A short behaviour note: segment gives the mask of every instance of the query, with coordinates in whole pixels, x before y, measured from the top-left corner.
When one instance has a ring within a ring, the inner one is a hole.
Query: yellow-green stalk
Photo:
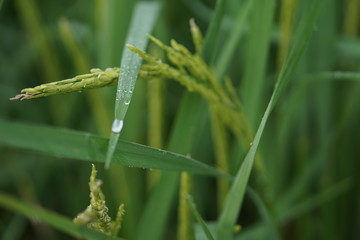
[[[284,62],[284,61],[288,54],[290,45],[293,28],[293,23],[297,1],[298,0],[282,0],[281,2],[280,19],[280,35],[278,52],[277,61],[277,68],[279,73],[281,71],[280,70]]]
[[[191,240],[195,239],[193,225],[193,219],[189,203],[187,200],[188,197],[191,193],[192,183],[192,179],[190,174],[186,172],[182,172],[181,175],[180,189],[179,196],[178,222],[178,228],[177,239],[180,240]]]
[[[49,40],[44,30],[45,28],[42,24],[41,18],[37,6],[36,2],[33,0],[15,0],[16,6],[20,14],[21,19],[35,46],[40,53],[40,59],[44,67],[42,72],[44,73],[44,78],[46,82],[50,82],[55,81],[61,78],[60,69],[58,59],[51,42]]]
[[[353,37],[357,36],[359,27],[359,16],[360,4],[359,0],[345,0],[347,1],[343,1],[344,5],[344,22],[343,29],[344,33],[348,36]]]
[[[229,173],[229,150],[228,135],[224,123],[220,118],[218,113],[219,111],[214,105],[211,109],[211,119],[212,133],[215,151],[216,165],[218,169],[225,173]],[[217,197],[218,211],[220,212],[226,197],[229,187],[229,180],[217,178]]]
[[[156,148],[162,149],[164,145],[164,110],[164,100],[165,80],[160,78],[153,78],[148,81],[148,140],[149,146]],[[155,184],[158,178],[159,174],[159,170],[149,170],[148,173],[148,186],[150,190],[154,184]],[[150,45],[149,51],[155,55],[161,58],[161,50]]]

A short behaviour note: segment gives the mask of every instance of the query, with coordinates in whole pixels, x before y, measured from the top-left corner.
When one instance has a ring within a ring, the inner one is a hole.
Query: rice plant
[[[181,240],[301,239],[360,239],[360,195],[358,189],[360,100],[359,43],[360,2],[356,0],[240,0],[127,1],[105,0],[80,1],[0,0],[0,97],[0,162],[0,236],[4,239],[91,239]]]

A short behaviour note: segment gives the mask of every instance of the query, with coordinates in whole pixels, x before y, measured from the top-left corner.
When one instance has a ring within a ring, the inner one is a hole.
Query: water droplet
[[[112,132],[117,133],[118,133],[122,130],[123,124],[123,120],[115,119],[112,126]]]
[[[253,144],[253,142],[251,142],[250,145],[251,147]]]
[[[130,100],[126,100],[124,103],[125,105],[129,105],[130,104]]]

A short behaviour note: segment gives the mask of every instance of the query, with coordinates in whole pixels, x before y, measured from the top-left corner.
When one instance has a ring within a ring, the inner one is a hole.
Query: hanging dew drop
[[[112,132],[117,133],[118,133],[122,130],[123,124],[123,120],[115,119],[112,126]]]
[[[124,103],[125,105],[129,105],[130,104],[130,100],[126,100]]]

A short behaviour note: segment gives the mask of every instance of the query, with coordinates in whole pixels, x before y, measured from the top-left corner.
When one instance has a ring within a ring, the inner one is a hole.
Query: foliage
[[[126,239],[150,240],[173,239],[360,239],[359,222],[358,158],[360,77],[359,70],[359,1],[317,0],[246,0],[120,1],[110,0],[72,1],[15,0],[0,2],[0,164],[0,237],[4,239],[115,239],[121,223],[120,236]],[[73,223],[71,219],[89,203],[88,191],[85,187],[90,162],[95,162],[100,178],[106,182],[101,190],[94,165],[90,182],[90,206]],[[110,209],[117,209],[119,202],[123,202],[113,222]],[[14,96],[28,101],[9,101]],[[127,215],[122,219],[124,204]]]

